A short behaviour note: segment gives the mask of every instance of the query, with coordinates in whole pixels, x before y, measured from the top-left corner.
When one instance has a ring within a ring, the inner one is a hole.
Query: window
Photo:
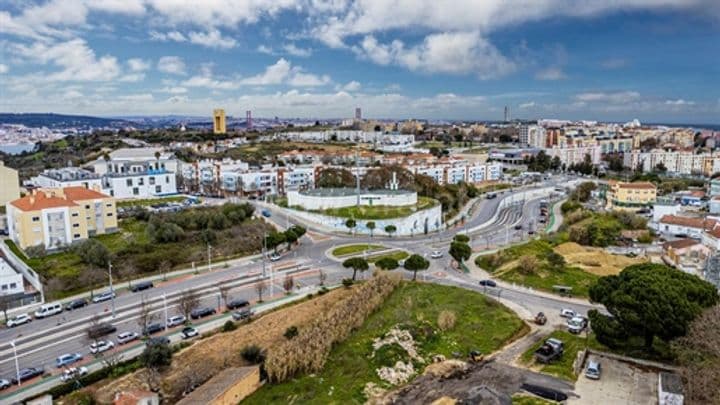
[[[92,207],[89,205],[85,205],[85,209],[88,210]]]
[[[32,217],[32,222],[39,222],[40,218],[40,217],[35,216],[37,217]]]
[[[170,180],[169,176],[167,176],[165,177],[166,183],[167,184],[169,184]]]
[[[161,185],[160,187],[159,185],[155,187],[155,192],[157,193],[161,193],[162,191]]]
[[[106,203],[106,207],[112,207],[112,203]]]
[[[81,235],[79,234],[75,234],[74,233],[73,238],[77,239],[81,237]]]
[[[72,215],[72,217],[78,217],[79,214],[77,212],[73,212]]]
[[[155,185],[155,177],[149,177],[149,185]]]
[[[144,178],[140,177],[142,178],[139,178],[138,185],[142,186],[143,184],[144,186]]]
[[[11,283],[10,286],[11,289],[13,289],[17,287],[17,284],[15,283]]]
[[[133,188],[133,195],[139,195],[139,191],[137,187]]]
[[[73,223],[73,228],[78,228],[79,226],[78,222],[77,224],[76,222],[74,225]]]
[[[131,179],[127,179],[126,181],[126,185],[129,186],[133,186],[133,180]]]
[[[107,213],[108,218],[109,217],[112,217],[113,215],[113,213]]]

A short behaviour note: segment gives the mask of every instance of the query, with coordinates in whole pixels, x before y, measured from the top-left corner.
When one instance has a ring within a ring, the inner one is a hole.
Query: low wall
[[[348,194],[346,189],[334,194],[332,189],[323,190],[317,189],[310,192],[305,192],[291,191],[287,193],[288,201],[288,206],[299,206],[309,210],[322,210],[332,208],[336,208],[351,207],[357,205],[358,197],[356,194]],[[416,192],[404,191],[390,192],[387,190],[382,190],[377,192],[369,191],[363,191],[360,195],[360,204],[366,206],[370,205],[379,206],[404,206],[417,204],[418,199]],[[322,191],[328,192],[324,195]]]
[[[41,295],[43,301],[44,301],[43,286],[39,275],[23,261],[13,253],[4,241],[0,241],[0,250],[8,263],[18,272],[23,275],[24,279],[34,287]]]
[[[356,219],[357,225],[352,231],[356,234],[370,234],[370,230],[366,227],[366,223],[372,221],[377,225],[372,234],[379,235],[388,235],[384,230],[387,225],[394,225],[398,230],[391,236],[410,236],[424,233],[427,226],[427,232],[433,232],[442,229],[443,224],[442,219],[442,209],[440,203],[435,206],[412,214],[406,217],[387,219]],[[312,223],[318,224],[336,231],[343,232],[349,232],[345,224],[348,218],[337,217],[297,210],[288,210],[292,213],[291,215]]]

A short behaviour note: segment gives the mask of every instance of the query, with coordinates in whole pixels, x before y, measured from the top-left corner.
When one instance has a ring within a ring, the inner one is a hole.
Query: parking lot
[[[627,363],[612,359],[590,355],[586,361],[586,365],[590,360],[599,360],[602,370],[600,380],[593,380],[586,378],[583,371],[576,382],[575,391],[579,398],[569,398],[568,404],[598,405],[613,404],[638,404],[649,405],[658,403],[657,383],[658,376],[656,372],[643,370]]]

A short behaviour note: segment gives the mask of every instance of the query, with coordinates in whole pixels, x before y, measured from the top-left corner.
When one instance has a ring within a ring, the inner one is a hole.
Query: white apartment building
[[[545,128],[537,125],[531,125],[527,126],[521,126],[519,132],[519,141],[522,146],[528,146],[536,148],[542,148],[546,147],[547,138]]]
[[[102,187],[102,176],[85,169],[76,167],[65,167],[67,168],[49,169],[30,179],[26,184],[42,188],[61,188],[78,186],[99,191]]]
[[[295,167],[279,168],[277,171],[277,179],[280,194],[285,194],[290,191],[306,190],[315,188],[315,166],[304,166],[302,167]]]
[[[166,152],[159,148],[124,148],[111,152],[108,159],[101,158],[91,163],[95,173],[102,175],[102,191],[118,199],[141,198],[149,198],[177,194],[176,175],[179,168],[178,162],[172,153]]]
[[[0,257],[0,295],[6,295],[19,294],[24,292],[23,276],[20,273],[16,272],[4,258]]]
[[[600,147],[596,145],[590,146],[568,147],[556,147],[543,149],[547,155],[553,158],[558,156],[562,164],[569,166],[573,164],[582,163],[584,160],[586,155],[590,155],[591,160],[593,164],[599,164],[601,161],[601,151]]]
[[[155,171],[151,170],[144,173],[120,174],[113,173],[103,176],[102,192],[119,199],[129,199],[133,198],[137,199],[150,198],[177,194],[176,174],[164,171]]]
[[[383,132],[370,132],[358,130],[328,130],[326,131],[288,132],[279,132],[269,136],[260,138],[261,141],[276,141],[281,140],[318,143],[333,142],[347,142],[370,143],[385,145],[412,145],[415,141],[415,136],[410,134],[403,134],[395,133],[387,134]]]
[[[419,174],[426,175],[434,179],[436,183],[440,184],[444,184],[444,167],[436,166],[410,166],[406,168],[415,174]]]
[[[701,174],[710,175],[720,171],[720,153],[709,153],[695,154],[692,152],[671,152],[660,150],[654,150],[649,152],[643,152],[635,151],[624,154],[624,166],[631,168],[636,168],[641,165],[643,170],[647,172],[652,171],[661,163],[669,172],[681,174]]]

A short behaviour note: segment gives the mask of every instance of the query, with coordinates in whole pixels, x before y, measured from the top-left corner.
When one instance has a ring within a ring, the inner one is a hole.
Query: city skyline
[[[639,117],[640,121],[720,124],[720,55],[715,47],[720,37],[720,6],[712,1],[627,1],[621,5],[602,2],[537,1],[531,6],[509,2],[453,2],[452,6],[438,2],[333,1],[209,2],[199,9],[190,3],[160,0],[104,1],[57,0],[34,2],[9,1],[0,6],[0,96],[0,110],[10,112],[49,112],[106,116],[179,114],[208,116],[214,107],[226,109],[228,115],[241,116],[248,109],[257,117],[277,116],[331,118],[352,117],[356,107],[362,107],[363,117],[500,120],[507,105],[512,118],[558,118],[624,121]]]

